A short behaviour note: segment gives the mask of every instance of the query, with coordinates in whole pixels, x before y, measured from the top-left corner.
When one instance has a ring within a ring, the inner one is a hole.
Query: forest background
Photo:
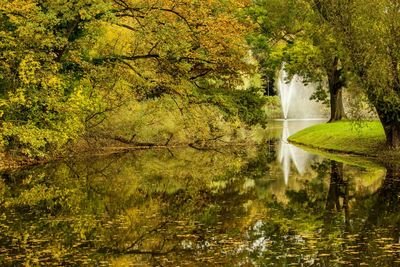
[[[275,108],[279,106],[277,97],[265,98],[261,79],[255,75],[257,64],[251,54],[246,34],[255,26],[243,13],[249,1],[207,1],[107,0],[53,1],[19,0],[15,1],[2,1],[0,8],[0,141],[1,151],[9,156],[36,159],[51,158],[73,152],[101,147],[140,146],[166,146],[189,145],[201,147],[217,143],[250,142],[248,134],[253,125],[265,126],[268,114],[264,111],[267,103]]]
[[[331,106],[331,122],[371,111],[379,119],[385,130],[387,145],[393,148],[400,147],[400,77],[400,43],[399,2],[388,0],[342,0],[338,1],[324,0],[175,0],[51,0],[16,0],[0,2],[0,150],[3,158],[21,158],[25,160],[51,159],[79,151],[113,147],[192,146],[200,149],[211,146],[253,142],[260,137],[268,119],[280,117],[275,78],[283,63],[290,77],[299,73],[307,83],[317,84],[314,98]],[[343,90],[347,95],[350,110],[345,114],[343,106]],[[367,10],[376,10],[371,17]]]

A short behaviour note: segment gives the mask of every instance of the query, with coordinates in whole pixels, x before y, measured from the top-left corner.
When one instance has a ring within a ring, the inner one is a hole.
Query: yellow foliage
[[[33,56],[28,54],[25,57],[21,62],[19,66],[19,76],[21,80],[25,85],[36,84],[38,83],[37,72],[41,67],[40,63],[35,60]]]

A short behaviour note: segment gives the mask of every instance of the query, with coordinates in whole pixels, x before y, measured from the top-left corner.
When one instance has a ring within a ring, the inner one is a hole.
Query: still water
[[[396,165],[386,169],[375,164],[349,158],[338,161],[310,154],[285,142],[287,136],[313,122],[291,121],[271,123],[265,142],[259,146],[227,148],[205,151],[192,149],[150,150],[79,160],[71,160],[9,173],[2,173],[0,181],[0,266],[224,266],[400,266],[400,173]]]

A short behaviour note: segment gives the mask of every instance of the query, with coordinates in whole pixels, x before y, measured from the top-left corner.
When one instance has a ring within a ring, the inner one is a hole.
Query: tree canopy
[[[349,58],[348,63],[352,71],[359,79],[364,91],[375,108],[384,127],[388,145],[397,149],[400,145],[400,119],[399,115],[400,99],[400,89],[399,74],[400,68],[399,61],[400,53],[399,41],[400,35],[399,31],[400,23],[399,2],[390,0],[386,1],[344,1],[314,0],[316,10],[325,17],[340,40]]]
[[[237,129],[259,124],[265,126],[270,106],[275,100],[263,96],[262,81],[243,87],[244,79],[254,80],[254,74],[262,76],[269,95],[277,72],[284,66],[290,77],[296,74],[304,77],[304,82],[317,84],[314,99],[327,101],[329,96],[331,111],[331,122],[345,117],[342,98],[342,89],[358,84],[375,108],[384,127],[389,146],[400,147],[400,106],[398,5],[395,1],[317,0],[228,0],[224,1],[154,0],[83,0],[71,1],[7,0],[0,3],[0,144],[2,151],[33,157],[55,155],[83,139],[103,137],[137,143],[177,144],[199,142],[218,139],[227,131],[237,137]],[[138,134],[152,131],[157,120],[158,127],[155,140]],[[149,120],[140,121],[139,114],[143,111]],[[169,112],[177,119],[171,123]],[[366,10],[376,10],[372,16]]]
[[[325,90],[327,87],[330,95],[331,115],[330,121],[336,121],[345,117],[342,99],[342,90],[345,85],[344,68],[343,64],[344,56],[340,43],[336,39],[334,32],[322,15],[317,12],[309,1],[273,1],[257,0],[248,9],[248,13],[258,26],[250,41],[256,54],[264,67],[273,78],[277,70],[283,69],[289,73],[289,78],[296,74],[303,78],[304,83],[315,83],[317,89],[314,94],[314,99],[322,101],[328,100]]]
[[[0,5],[0,59],[0,108],[1,143],[8,150],[19,151],[29,156],[42,156],[60,149],[70,142],[79,139],[82,135],[106,121],[108,114],[133,101],[143,101],[168,95],[182,99],[184,103],[202,103],[223,108],[228,116],[241,116],[247,124],[258,123],[257,118],[253,122],[243,111],[248,108],[233,97],[224,97],[228,102],[221,103],[218,99],[221,94],[228,95],[236,91],[242,80],[243,75],[253,70],[247,59],[248,48],[245,38],[247,29],[252,26],[244,19],[240,19],[238,13],[249,1],[163,1],[149,0],[145,1],[123,0],[69,1],[65,0],[53,1],[13,1],[3,1]],[[258,94],[248,91],[250,102],[254,103],[254,111],[262,108],[263,102]]]

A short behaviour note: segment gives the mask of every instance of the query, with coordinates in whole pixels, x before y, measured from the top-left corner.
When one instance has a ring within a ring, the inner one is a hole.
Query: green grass
[[[332,152],[348,153],[366,156],[376,156],[381,153],[385,143],[385,138],[384,131],[379,121],[354,122],[348,121],[340,121],[340,122],[321,124],[307,128],[289,137],[289,141],[314,148],[321,149]]]

